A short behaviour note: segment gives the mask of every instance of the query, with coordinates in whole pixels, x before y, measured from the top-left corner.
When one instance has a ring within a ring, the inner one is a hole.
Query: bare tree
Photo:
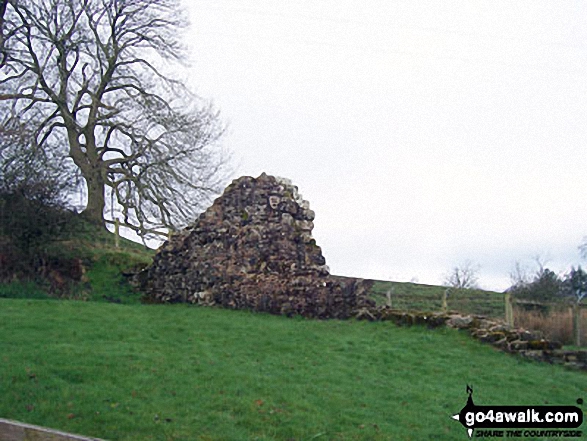
[[[520,261],[516,261],[514,267],[510,273],[511,286],[508,290],[513,296],[519,299],[523,299],[535,301],[547,301],[553,298],[559,293],[561,280],[558,274],[552,271],[546,266],[549,260],[548,255],[536,254],[532,259],[534,263],[533,267],[527,266],[520,263]]]
[[[444,311],[448,311],[448,298],[450,293],[466,289],[473,289],[477,288],[477,284],[478,278],[477,274],[479,269],[478,265],[473,264],[470,260],[466,260],[462,265],[455,267],[445,275],[444,284],[446,288],[443,293],[441,309]]]
[[[528,269],[525,266],[524,267],[520,261],[516,261],[509,275],[512,287],[521,287],[526,285],[530,283],[531,279]]]
[[[462,265],[454,267],[445,277],[444,283],[446,287],[457,289],[472,289],[477,288],[479,266],[474,264],[470,260],[466,260]]]
[[[10,0],[2,2],[4,61],[0,75],[0,116],[6,126],[17,121],[29,129],[32,147],[52,155],[67,157],[84,179],[87,202],[83,215],[94,223],[112,222],[113,213],[105,214],[106,203],[109,198],[126,225],[142,235],[177,227],[192,219],[219,187],[224,160],[217,142],[223,131],[217,112],[188,90],[184,84],[171,76],[169,67],[185,59],[178,32],[185,25],[179,10],[179,0]]]
[[[533,259],[535,263],[537,268],[536,271],[536,275],[537,277],[541,277],[545,271],[550,271],[547,269],[547,265],[551,260],[551,256],[547,253],[538,253],[533,256]]]

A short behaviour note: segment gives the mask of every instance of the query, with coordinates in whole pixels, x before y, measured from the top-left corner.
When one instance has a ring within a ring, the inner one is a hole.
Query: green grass
[[[386,294],[391,288],[392,292],[392,306],[398,309],[427,311],[439,311],[442,306],[442,296],[447,287],[411,283],[376,281],[371,291],[373,299],[380,305],[386,304]],[[504,318],[504,297],[503,293],[473,289],[450,292],[448,299],[448,309],[470,314],[476,314]]]
[[[140,303],[142,294],[131,286],[121,273],[134,265],[125,253],[105,253],[92,263],[89,270],[86,275],[90,287],[89,294],[89,300],[98,301],[106,301],[129,304],[136,303]]]
[[[43,287],[36,283],[29,281],[13,281],[9,283],[0,284],[0,298],[30,299],[49,299],[51,298]]]
[[[399,328],[391,324],[349,321],[313,321],[182,305],[121,305],[87,302],[0,299],[0,417],[13,419],[112,440],[443,440],[466,439],[463,427],[449,417],[465,406],[465,384],[473,384],[476,404],[515,405],[532,404],[575,405],[577,398],[587,399],[587,375],[560,367],[524,361],[474,341],[464,333],[447,329]]]

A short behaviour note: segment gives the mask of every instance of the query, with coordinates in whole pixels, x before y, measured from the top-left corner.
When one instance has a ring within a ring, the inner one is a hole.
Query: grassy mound
[[[466,438],[463,427],[449,417],[465,406],[465,384],[473,384],[476,404],[513,405],[575,405],[578,398],[587,398],[586,374],[518,359],[471,340],[466,334],[447,329],[399,328],[389,323],[301,320],[243,312],[181,305],[120,305],[84,302],[0,299],[0,416],[112,440],[416,440],[427,439],[450,440]]]
[[[22,252],[26,259],[26,266],[21,264],[10,281],[0,282],[0,298],[65,298],[83,300],[109,301],[120,303],[138,303],[142,295],[134,290],[124,275],[147,265],[151,262],[154,252],[141,244],[122,238],[116,243],[114,234],[86,223],[78,216],[71,219],[65,233],[48,240],[28,253]]]

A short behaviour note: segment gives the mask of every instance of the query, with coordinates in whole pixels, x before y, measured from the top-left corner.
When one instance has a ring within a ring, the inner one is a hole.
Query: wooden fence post
[[[115,221],[115,246],[117,249],[120,248],[120,222],[118,218],[116,218]]]
[[[442,305],[441,308],[443,312],[448,312],[448,296],[450,288],[446,288],[443,293],[442,301]]]
[[[394,288],[392,287],[387,291],[386,296],[386,304],[390,309],[392,306],[392,295],[394,292]]]
[[[573,319],[573,328],[574,334],[575,346],[580,347],[582,342],[581,341],[581,310],[580,305],[577,301],[572,307]]]
[[[513,305],[512,301],[511,294],[508,290],[505,294],[505,315],[506,323],[510,326],[514,327],[514,320]]]

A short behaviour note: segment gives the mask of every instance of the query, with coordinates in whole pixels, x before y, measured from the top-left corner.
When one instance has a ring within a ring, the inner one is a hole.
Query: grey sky
[[[587,233],[587,155],[587,3],[580,1],[383,1],[299,0],[294,2],[217,0],[185,1],[191,24],[187,41],[192,64],[186,77],[200,95],[213,100],[229,123],[229,132],[223,143],[235,153],[236,176],[267,173],[291,178],[317,213],[314,234],[334,274],[408,281],[414,277],[421,283],[439,283],[449,268],[468,259],[480,264],[480,285],[499,290],[508,287],[508,273],[517,259],[529,263],[536,253],[549,259],[548,266],[560,272],[581,262],[577,247]]]

